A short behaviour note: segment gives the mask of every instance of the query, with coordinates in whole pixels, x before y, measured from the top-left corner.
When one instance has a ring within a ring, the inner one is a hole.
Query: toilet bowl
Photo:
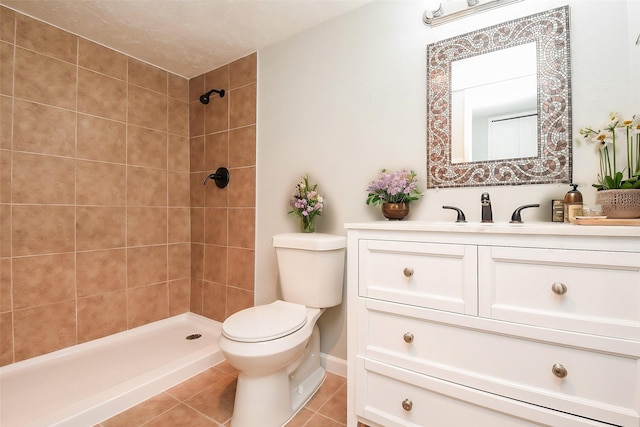
[[[294,233],[274,236],[273,241],[277,256],[283,299],[237,312],[224,321],[219,345],[229,364],[238,370],[238,377],[232,422],[232,427],[280,427],[289,421],[315,393],[325,379],[325,372],[320,363],[319,329],[316,324],[325,309],[341,303],[346,241],[344,237],[318,233],[308,234]]]

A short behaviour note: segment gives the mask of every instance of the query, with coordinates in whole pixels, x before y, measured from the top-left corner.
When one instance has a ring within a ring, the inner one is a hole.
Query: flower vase
[[[301,231],[304,233],[314,233],[315,231],[315,222],[313,218],[302,216],[301,219]]]
[[[382,203],[382,212],[385,218],[389,220],[402,220],[408,215],[409,211],[409,203]]]
[[[602,214],[612,219],[623,219],[640,218],[640,189],[612,189],[608,190],[602,190],[597,192],[596,203],[602,206]]]

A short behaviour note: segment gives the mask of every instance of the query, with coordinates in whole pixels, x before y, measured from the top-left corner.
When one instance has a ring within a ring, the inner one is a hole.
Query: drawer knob
[[[409,344],[413,342],[414,338],[413,334],[409,332],[408,332],[403,335],[403,337],[404,341]]]
[[[555,363],[552,367],[552,371],[555,376],[559,378],[564,378],[567,376],[568,372],[566,368],[561,364]]]
[[[414,273],[414,271],[413,269],[409,267],[405,267],[403,271],[404,276],[408,278],[412,277]]]
[[[411,400],[407,399],[405,399],[404,401],[403,399],[402,406],[403,410],[407,411],[408,412],[412,410],[412,408],[413,404]]]
[[[567,288],[565,284],[560,282],[554,282],[551,288],[554,293],[558,295],[562,295],[566,294],[567,290]]]

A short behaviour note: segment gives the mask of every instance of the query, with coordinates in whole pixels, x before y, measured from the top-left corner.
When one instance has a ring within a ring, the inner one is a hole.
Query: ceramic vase
[[[602,206],[602,214],[612,219],[623,219],[640,218],[640,189],[615,189],[610,190],[602,190],[597,192],[596,203]]]

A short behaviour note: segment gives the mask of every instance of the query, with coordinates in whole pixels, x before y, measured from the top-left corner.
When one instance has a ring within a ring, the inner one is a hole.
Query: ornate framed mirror
[[[571,83],[569,31],[569,8],[564,6],[430,44],[427,48],[427,188],[563,183],[570,183],[572,178]]]

